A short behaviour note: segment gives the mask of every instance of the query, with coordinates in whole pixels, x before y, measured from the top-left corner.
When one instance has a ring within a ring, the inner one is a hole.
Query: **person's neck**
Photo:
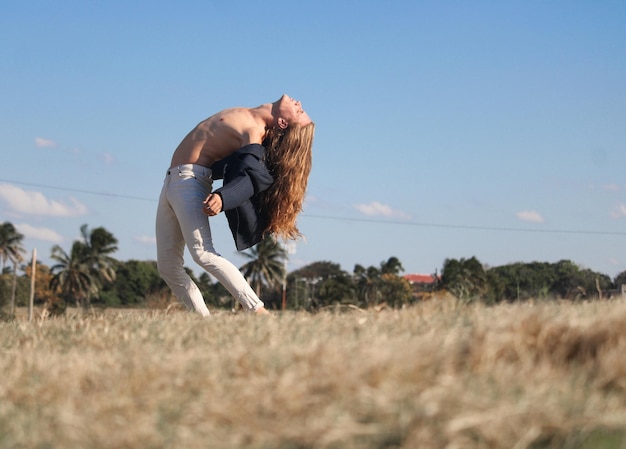
[[[270,128],[274,126],[275,119],[273,115],[273,107],[274,107],[273,103],[267,103],[251,109],[251,112],[257,116],[266,123],[266,128]]]
[[[274,117],[272,113],[272,103],[267,103],[256,107],[257,108],[251,108],[250,111],[251,112],[265,122],[265,127],[269,127],[273,126],[274,121]]]

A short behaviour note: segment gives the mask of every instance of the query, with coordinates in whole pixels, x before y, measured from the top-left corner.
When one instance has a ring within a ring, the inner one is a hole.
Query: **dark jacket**
[[[273,182],[273,178],[266,167],[264,161],[265,148],[259,144],[250,144],[241,148],[226,158],[214,163],[211,167],[213,179],[223,179],[223,186],[213,192],[220,194],[223,204],[222,208],[227,218],[235,243],[237,250],[241,251],[253,246],[261,241],[268,222],[267,215],[261,210],[259,193],[268,189]]]

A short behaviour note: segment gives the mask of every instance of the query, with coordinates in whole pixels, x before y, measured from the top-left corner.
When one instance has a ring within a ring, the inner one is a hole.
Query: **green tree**
[[[381,280],[379,289],[382,298],[386,303],[395,308],[404,306],[410,304],[413,298],[413,291],[410,282],[397,274],[387,273],[381,275]]]
[[[412,300],[412,292],[410,284],[399,275],[403,270],[402,263],[395,257],[391,257],[386,261],[381,262],[379,267],[371,266],[367,268],[357,264],[354,269],[354,280],[359,304],[366,307],[370,307],[383,303],[396,307],[406,304]]]
[[[50,306],[59,301],[58,297],[50,288],[50,283],[52,275],[48,266],[40,262],[36,262],[35,270],[36,280],[34,294],[34,303],[41,305],[45,304]],[[30,279],[32,270],[32,258],[29,263],[25,265],[24,269],[26,278]]]
[[[576,280],[579,269],[577,265],[571,261],[567,260],[561,260],[554,265],[555,281],[553,289],[556,295],[562,298],[572,297],[578,291],[577,280]]]
[[[489,269],[488,274],[490,281],[490,285],[493,291],[496,301],[503,300],[513,301],[513,300],[540,299],[545,298],[553,294],[552,290],[555,280],[554,270],[551,264],[547,263],[534,262],[530,263],[517,263],[509,264]]]
[[[58,262],[50,268],[53,275],[50,281],[50,286],[53,291],[58,292],[65,301],[68,302],[73,299],[77,306],[85,305],[88,297],[97,290],[97,281],[94,277],[92,268],[87,264],[85,254],[85,248],[83,243],[79,241],[75,241],[72,246],[70,253],[67,253],[58,245],[53,246],[51,252],[51,259]]]
[[[366,268],[359,264],[356,264],[353,271],[356,286],[357,296],[360,305],[367,307],[375,305],[380,301],[379,282],[381,274],[378,268],[371,266]]]
[[[10,315],[14,317],[15,298],[17,283],[17,265],[22,261],[25,250],[22,245],[23,235],[16,230],[12,223],[8,222],[4,222],[0,227],[0,261],[2,265],[2,273],[4,273],[7,262],[11,262],[13,266],[13,282],[11,292],[11,308]]]
[[[380,265],[381,265],[380,270],[381,275],[390,274],[397,276],[404,271],[404,269],[401,263],[398,258],[394,257],[390,257],[387,261],[383,261]]]
[[[488,271],[491,294],[498,300],[507,300],[512,301],[532,299],[559,298],[573,299],[598,297],[605,291],[613,288],[613,284],[608,276],[588,269],[582,269],[574,263],[568,260],[562,260],[556,263],[537,262],[527,263],[515,263],[493,268]]]
[[[289,278],[295,277],[312,279],[317,278],[327,279],[335,277],[348,276],[348,273],[341,269],[340,265],[336,263],[328,261],[317,261],[300,268],[289,274]]]
[[[617,289],[621,291],[621,285],[626,285],[626,271],[623,271],[616,276],[614,280],[614,285],[615,285]]]
[[[285,272],[285,260],[287,257],[287,252],[280,243],[273,238],[269,237],[264,239],[259,243],[249,250],[242,254],[250,260],[240,268],[244,275],[254,287],[255,291],[260,298],[262,288],[270,289],[275,289],[281,285]]]
[[[341,274],[335,275],[321,280],[317,289],[317,300],[320,306],[328,306],[338,304],[357,304],[354,283],[351,277],[347,273],[343,272]]]
[[[89,231],[86,224],[80,227],[85,253],[85,263],[90,266],[96,279],[104,283],[108,283],[114,281],[116,276],[116,268],[117,260],[110,256],[118,250],[117,245],[118,241],[113,235],[103,227],[99,227]]]
[[[106,305],[130,305],[141,304],[145,302],[147,296],[159,293],[164,291],[168,288],[160,276],[154,261],[145,261],[129,260],[124,262],[116,262],[115,278],[115,282],[110,283],[103,286],[100,298]]]
[[[66,301],[73,298],[77,304],[88,307],[92,296],[97,296],[104,284],[112,282],[115,278],[115,269],[117,261],[109,255],[117,250],[117,240],[112,234],[102,227],[89,231],[87,225],[82,225],[81,229],[82,241],[78,240],[73,243],[70,253],[66,253],[58,244],[53,247],[51,258],[58,263],[51,268],[53,275],[51,282],[51,287],[62,294]]]
[[[224,308],[229,307],[233,304],[233,300],[227,289],[220,283],[212,280],[211,276],[207,272],[202,272],[197,280],[197,284],[209,309],[212,307],[217,307]]]
[[[2,272],[4,272],[6,267],[7,262],[11,262],[13,264],[22,260],[25,251],[23,247],[22,242],[24,236],[16,230],[12,223],[8,222],[5,222],[0,225],[0,261],[2,268]]]
[[[349,274],[340,268],[339,264],[327,261],[320,261],[312,263],[290,273],[287,278],[287,299],[289,304],[296,308],[304,307],[310,309],[315,309],[336,304],[357,304],[353,280]]]
[[[478,298],[482,299],[484,295],[488,292],[489,285],[486,273],[482,265],[475,256],[469,259],[446,259],[442,273],[441,287],[447,290],[459,299],[466,301],[471,301]]]
[[[568,299],[578,299],[596,296],[597,289],[608,289],[612,284],[609,277],[592,271],[588,269],[581,269],[578,265],[571,261],[567,260],[561,260],[554,265],[555,277],[555,283],[553,288],[557,296]]]

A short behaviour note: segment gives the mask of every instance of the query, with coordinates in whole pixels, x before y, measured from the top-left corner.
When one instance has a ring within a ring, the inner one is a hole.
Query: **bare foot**
[[[261,307],[255,311],[255,314],[260,315],[273,316],[265,307]]]

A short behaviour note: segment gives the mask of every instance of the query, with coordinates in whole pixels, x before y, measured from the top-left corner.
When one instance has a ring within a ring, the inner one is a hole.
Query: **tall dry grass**
[[[626,447],[626,302],[544,303],[495,306],[462,305],[452,300],[435,300],[404,310],[328,312],[312,315],[290,312],[271,319],[245,315],[219,314],[208,320],[186,313],[147,312],[0,323],[0,448],[299,448],[564,448],[609,449]]]

